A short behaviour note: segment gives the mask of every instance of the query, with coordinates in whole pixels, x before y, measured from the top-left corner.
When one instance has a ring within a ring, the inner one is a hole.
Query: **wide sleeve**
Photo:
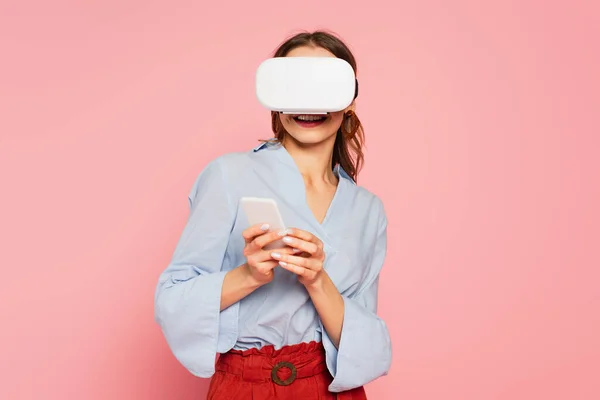
[[[187,222],[177,244],[170,263],[160,275],[154,297],[155,320],[160,326],[167,343],[177,360],[191,373],[200,377],[210,377],[214,372],[216,356],[220,348],[229,347],[236,336],[238,304],[220,312],[220,306],[222,285],[226,271],[221,270],[235,215],[229,196],[229,186],[217,159],[210,163],[199,175],[194,184],[189,196],[190,211]]]
[[[371,254],[367,277],[355,294],[348,296],[342,295],[344,302],[344,315],[339,348],[335,347],[321,323],[322,339],[326,352],[326,360],[328,368],[334,378],[329,387],[330,392],[340,392],[362,386],[378,378],[387,374],[391,366],[392,348],[390,336],[385,322],[377,314],[378,291],[379,275],[385,259],[387,242],[387,219],[381,207],[376,237]]]

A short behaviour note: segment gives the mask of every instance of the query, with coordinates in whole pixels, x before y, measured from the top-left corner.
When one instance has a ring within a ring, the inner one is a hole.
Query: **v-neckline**
[[[338,181],[333,196],[330,200],[323,218],[320,222],[311,208],[308,201],[308,194],[307,189],[304,183],[303,190],[303,194],[305,206],[312,216],[315,223],[320,227],[324,227],[329,219],[330,214],[332,213],[332,209],[334,208],[336,199],[338,196],[339,191],[342,184],[341,178],[336,175]]]
[[[335,208],[336,202],[340,195],[339,194],[344,184],[344,178],[337,167],[334,169],[334,173],[338,179],[338,182],[333,196],[328,206],[323,220],[320,223],[308,203],[306,186],[304,182],[304,179],[296,163],[285,147],[281,143],[277,143],[276,153],[280,156],[280,161],[287,165],[294,170],[299,181],[299,190],[301,194],[301,203],[302,205],[310,216],[312,222],[321,229],[324,229],[330,219],[332,213]]]

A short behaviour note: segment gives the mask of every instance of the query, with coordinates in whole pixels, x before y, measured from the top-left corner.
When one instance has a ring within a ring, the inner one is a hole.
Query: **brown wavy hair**
[[[362,150],[364,143],[364,131],[363,126],[358,117],[353,111],[349,111],[344,114],[343,122],[337,132],[334,147],[332,161],[332,168],[339,164],[356,183],[358,174],[364,162],[364,155]],[[340,38],[329,32],[320,30],[312,32],[301,32],[289,38],[279,46],[272,57],[285,57],[292,50],[298,47],[305,46],[319,47],[327,50],[335,56],[348,62],[352,67],[356,76],[357,70],[357,61],[348,47]],[[281,123],[278,112],[271,112],[272,129],[276,139],[281,143],[287,133]],[[358,83],[356,89],[358,90]]]

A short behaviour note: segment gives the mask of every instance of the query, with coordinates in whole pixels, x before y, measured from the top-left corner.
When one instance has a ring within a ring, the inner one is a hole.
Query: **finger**
[[[285,236],[285,231],[277,232],[279,231],[272,231],[257,237],[252,241],[252,245],[255,246],[255,249],[261,249],[267,245],[278,240],[282,239],[283,236]]]
[[[314,277],[316,273],[315,272],[297,265],[288,263],[282,261],[278,263],[281,267],[297,275],[305,278],[309,278],[309,279]]]
[[[295,249],[294,247],[292,254],[294,254],[300,257],[312,257],[312,255],[300,249]]]
[[[311,233],[307,231],[296,228],[291,228],[287,230],[287,236],[289,236],[297,238],[305,241],[314,243],[318,245],[322,244],[322,241],[317,237]]]
[[[295,248],[308,253],[314,255],[318,254],[320,247],[316,243],[303,240],[296,237],[288,236],[283,238],[284,243],[285,243],[291,247]]]
[[[273,254],[274,254],[280,257],[286,256],[291,254],[295,254],[294,249],[290,247],[286,247],[288,248],[284,248],[272,250],[262,250],[255,253],[251,256],[255,262],[262,262],[270,260],[274,260]]]
[[[288,254],[282,253],[273,252],[271,254],[272,258],[281,262],[294,265],[314,271],[319,272],[322,268],[322,263],[317,260],[313,258],[309,258],[296,256]]]
[[[280,264],[276,261],[270,260],[267,261],[256,263],[255,270],[265,275],[269,275],[275,267],[279,265]]]
[[[248,228],[242,232],[242,235],[246,243],[249,243],[257,237],[264,234],[264,233],[268,231],[270,226],[269,225],[265,223],[266,224],[257,224],[252,226]]]

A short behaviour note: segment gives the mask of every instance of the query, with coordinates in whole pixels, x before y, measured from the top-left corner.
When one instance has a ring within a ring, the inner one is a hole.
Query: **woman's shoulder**
[[[235,151],[231,152],[223,153],[207,160],[200,167],[198,173],[199,175],[208,174],[218,174],[222,176],[235,176],[236,171],[238,173],[248,167],[252,161],[248,151]]]
[[[223,153],[208,160],[206,166],[212,168],[234,168],[242,164],[246,163],[250,161],[249,152],[239,151],[234,151],[232,152]]]
[[[385,217],[385,208],[381,197],[372,190],[365,186],[358,184],[339,164],[334,169],[338,177],[346,181],[351,189],[349,193],[352,198],[350,203],[354,204],[353,210],[361,210],[367,214],[371,215],[375,212],[380,213]]]
[[[357,205],[352,209],[357,211],[361,210],[366,214],[374,218],[379,218],[383,220],[387,220],[385,206],[382,197],[381,197],[371,189],[354,183],[353,188],[353,204]]]
[[[250,160],[247,152],[230,152],[219,155],[204,161],[198,168],[195,173],[195,179],[192,186],[190,194],[190,198],[195,197],[198,191],[210,189],[213,191],[227,191],[238,184],[239,179],[243,179],[241,172],[248,170]]]

